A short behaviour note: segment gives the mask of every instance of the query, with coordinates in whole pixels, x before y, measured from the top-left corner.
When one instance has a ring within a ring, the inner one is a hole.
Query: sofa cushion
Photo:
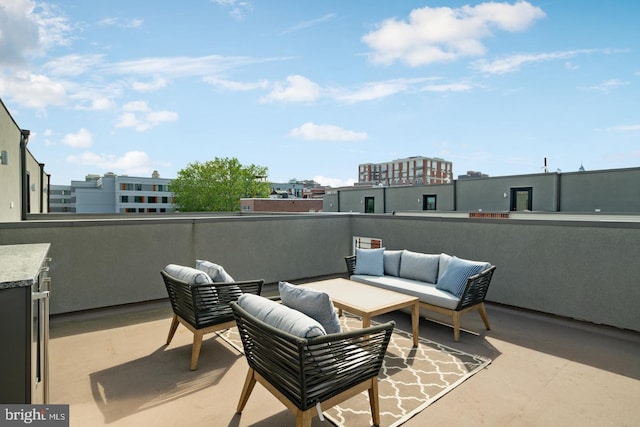
[[[417,297],[422,302],[454,310],[458,305],[460,299],[448,292],[437,289],[435,285],[415,280],[391,276],[385,276],[377,277],[352,275],[350,279],[359,282]]]
[[[454,256],[449,262],[446,270],[436,285],[437,289],[449,292],[454,295],[460,298],[464,290],[464,287],[469,277],[479,273],[489,267],[489,264],[485,262],[480,262],[461,259]]]
[[[400,277],[427,282],[433,284],[437,282],[440,255],[425,254],[404,250],[401,257],[400,268]]]
[[[224,269],[223,267],[212,262],[205,260],[196,260],[196,269],[206,272],[210,277],[212,281],[217,282],[233,282],[234,280]]]
[[[438,271],[438,276],[437,281],[439,282],[447,267],[452,257],[452,256],[449,255],[445,253],[441,253],[440,255]]]
[[[366,249],[356,248],[356,263],[354,271],[355,274],[360,274],[378,276],[382,276],[384,273],[384,268],[383,255],[385,248],[373,249]]]
[[[332,301],[327,293],[312,289],[293,285],[282,280],[279,284],[279,291],[282,303],[286,306],[299,311],[314,319],[320,323],[328,334],[337,333],[341,332],[341,325],[335,308]]]
[[[212,283],[210,276],[205,272],[191,267],[173,264],[168,264],[164,269],[165,272],[171,276],[190,285],[197,285],[209,283]]]
[[[276,328],[296,336],[304,338],[310,338],[327,334],[320,323],[301,312],[293,309],[261,296],[245,293],[238,300],[238,305],[258,319]]]
[[[383,257],[384,275],[399,276],[400,272],[400,266],[401,260],[402,250],[385,250],[383,253]]]

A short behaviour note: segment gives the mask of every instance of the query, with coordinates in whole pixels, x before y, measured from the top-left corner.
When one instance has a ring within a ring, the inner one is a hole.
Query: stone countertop
[[[12,288],[30,286],[35,283],[41,268],[50,248],[50,243],[40,243],[36,244],[0,245],[0,289]]]

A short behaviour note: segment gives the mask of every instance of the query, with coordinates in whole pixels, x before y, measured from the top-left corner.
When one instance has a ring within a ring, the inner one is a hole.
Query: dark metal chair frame
[[[452,309],[446,308],[420,301],[419,304],[421,308],[453,317],[454,341],[459,341],[460,333],[460,318],[462,314],[476,310],[478,311],[484,323],[487,330],[491,330],[484,302],[492,277],[496,267],[492,265],[485,270],[468,278],[458,304],[456,308]],[[356,255],[345,256],[345,261],[349,276],[354,274],[356,262]]]
[[[161,274],[165,284],[174,315],[171,324],[166,343],[170,344],[179,324],[182,324],[194,334],[190,370],[196,370],[202,343],[203,336],[213,332],[230,328],[235,326],[234,315],[228,303],[236,300],[243,293],[261,294],[264,283],[263,279],[228,283],[216,282],[210,284],[190,285],[170,275],[162,269]]]
[[[378,377],[395,323],[393,321],[363,329],[321,336],[307,339],[295,336],[271,326],[247,312],[236,303],[231,304],[249,368],[237,408],[238,413],[242,412],[256,383],[260,383],[289,409],[296,414],[296,426],[310,426],[312,418],[321,410],[325,410],[363,391],[368,391],[373,422],[375,426],[380,424],[378,389]]]

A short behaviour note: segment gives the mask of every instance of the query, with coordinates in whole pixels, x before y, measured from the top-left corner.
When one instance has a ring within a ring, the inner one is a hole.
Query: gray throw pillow
[[[296,286],[282,280],[279,284],[279,291],[282,303],[286,306],[299,311],[316,320],[320,323],[328,334],[337,333],[341,332],[341,325],[337,313],[329,296],[327,293],[307,288]]]
[[[206,272],[211,278],[215,282],[234,282],[234,279],[225,271],[223,267],[212,262],[205,260],[196,260],[196,269]]]
[[[449,262],[446,270],[438,282],[436,286],[437,289],[446,291],[454,295],[459,298],[461,297],[468,278],[483,271],[490,266],[488,263],[460,259],[454,256]]]
[[[356,248],[356,266],[355,264],[354,274],[361,275],[384,276],[384,268],[383,255],[385,248],[373,249],[364,249]]]
[[[400,266],[401,260],[402,250],[384,250],[383,255],[384,275],[399,276],[400,274]]]
[[[440,255],[426,254],[404,250],[401,257],[400,272],[400,277],[427,282],[433,284],[437,282]]]

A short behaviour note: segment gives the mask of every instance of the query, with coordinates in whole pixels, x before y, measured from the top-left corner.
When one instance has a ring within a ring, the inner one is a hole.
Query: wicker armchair
[[[259,280],[225,283],[219,282],[195,285],[188,284],[170,275],[163,270],[161,274],[167,290],[174,315],[171,324],[166,343],[169,346],[179,324],[182,324],[194,334],[190,370],[196,370],[202,343],[203,336],[216,331],[230,328],[235,326],[235,321],[229,303],[235,300],[243,293],[249,293],[260,295],[264,281]]]
[[[446,308],[420,301],[419,304],[421,308],[453,317],[454,340],[459,342],[460,330],[460,319],[461,315],[470,311],[478,310],[487,330],[491,330],[484,302],[494,272],[497,266],[492,266],[481,272],[468,278],[458,304],[456,308],[452,309]],[[345,256],[345,261],[349,276],[353,275],[355,270],[356,259],[355,255]]]
[[[312,418],[321,410],[325,410],[363,391],[368,390],[373,423],[378,426],[380,422],[377,379],[395,323],[394,321],[364,329],[310,338],[301,338],[275,328],[256,318],[233,301],[230,306],[234,312],[249,368],[237,408],[238,413],[242,412],[257,381],[275,396],[290,410],[296,414],[296,426],[310,426]]]

